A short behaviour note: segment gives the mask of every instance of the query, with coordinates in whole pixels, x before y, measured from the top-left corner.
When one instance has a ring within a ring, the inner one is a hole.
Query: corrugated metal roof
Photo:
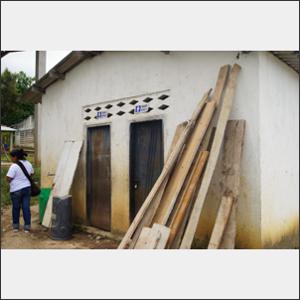
[[[83,61],[88,58],[101,54],[104,51],[73,51],[69,54],[58,63],[48,72],[42,77],[34,84],[30,87],[22,97],[22,100],[36,103],[41,102],[42,96],[45,92],[47,88],[58,80],[64,79],[65,74],[78,65]],[[299,51],[270,51],[277,57],[289,66],[294,70],[299,73]]]
[[[281,60],[298,73],[299,73],[299,51],[271,51],[273,55],[274,55]]]

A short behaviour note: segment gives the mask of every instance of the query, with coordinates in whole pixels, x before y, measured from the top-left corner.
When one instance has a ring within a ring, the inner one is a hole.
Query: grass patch
[[[6,179],[6,175],[8,171],[9,167],[10,166],[5,166],[1,165],[1,206],[11,205],[11,202],[9,190],[9,184]],[[34,177],[34,181],[39,183],[40,185],[40,167],[35,166],[33,160],[34,162],[33,156],[31,153],[27,158],[32,164],[35,172]],[[38,203],[38,196],[34,197],[32,197],[31,200],[30,205],[34,205]]]

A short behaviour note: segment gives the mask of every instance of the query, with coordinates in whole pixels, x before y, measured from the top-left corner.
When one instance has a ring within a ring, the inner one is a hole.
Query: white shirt
[[[22,189],[26,187],[30,187],[31,186],[30,182],[25,175],[22,170],[17,164],[13,163],[10,167],[7,174],[8,177],[12,178],[12,179],[10,183],[10,192],[14,192]],[[34,171],[32,166],[30,162],[26,160],[21,160],[26,169],[29,174],[30,175],[34,173]]]

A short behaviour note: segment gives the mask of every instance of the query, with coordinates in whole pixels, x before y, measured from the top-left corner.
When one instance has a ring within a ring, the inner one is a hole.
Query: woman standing
[[[16,233],[19,229],[20,208],[22,207],[24,223],[24,230],[26,234],[30,231],[31,221],[30,205],[31,189],[31,184],[29,180],[25,175],[19,164],[23,165],[28,173],[31,177],[34,173],[33,167],[30,162],[26,160],[27,153],[24,152],[23,149],[16,149],[9,152],[13,163],[10,167],[7,174],[7,179],[10,184],[10,192],[12,204],[13,229]]]

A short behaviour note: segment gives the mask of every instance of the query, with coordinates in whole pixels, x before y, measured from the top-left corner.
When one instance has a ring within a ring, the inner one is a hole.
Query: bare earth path
[[[81,232],[77,231],[73,233],[73,239],[66,241],[59,241],[53,240],[48,236],[48,232],[44,227],[39,224],[38,205],[31,206],[32,222],[32,228],[31,232],[27,234],[22,230],[16,233],[13,232],[11,226],[11,207],[9,206],[1,209],[1,248],[4,249],[113,249],[117,248],[118,244],[116,241],[105,238],[99,235],[94,234],[92,235],[85,232]],[[20,217],[20,224],[23,225],[23,221]]]

